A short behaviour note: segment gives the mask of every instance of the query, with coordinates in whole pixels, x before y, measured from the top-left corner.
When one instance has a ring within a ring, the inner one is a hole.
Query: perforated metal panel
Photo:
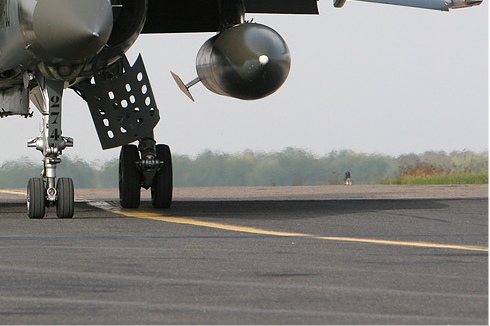
[[[159,113],[142,58],[140,55],[132,67],[125,59],[124,68],[124,73],[116,78],[102,81],[96,79],[94,84],[86,84],[81,87],[88,105],[103,149],[113,148],[146,138],[153,138],[153,129],[159,121]]]

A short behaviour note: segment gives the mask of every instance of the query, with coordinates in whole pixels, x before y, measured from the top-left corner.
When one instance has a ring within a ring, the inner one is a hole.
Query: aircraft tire
[[[56,211],[58,218],[72,218],[74,214],[74,189],[73,180],[70,178],[59,178],[57,182],[57,186],[58,198],[56,205]]]
[[[171,152],[169,146],[164,144],[157,144],[156,147],[157,159],[164,162],[163,166],[157,173],[154,178],[151,190],[152,204],[154,208],[169,208],[172,202],[173,182],[173,174]]]
[[[27,201],[28,217],[32,219],[42,219],[45,215],[46,200],[44,183],[43,179],[38,177],[39,178],[30,178],[28,182],[27,189]]]
[[[138,150],[135,145],[123,145],[121,149],[119,161],[119,185],[120,203],[123,208],[138,208],[140,204],[140,196],[141,180],[140,173],[137,167],[136,162],[140,159]]]

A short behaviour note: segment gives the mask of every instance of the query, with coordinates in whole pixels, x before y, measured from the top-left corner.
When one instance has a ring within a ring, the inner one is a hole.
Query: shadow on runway
[[[405,200],[393,200],[296,200],[274,201],[177,201],[173,203],[171,208],[166,210],[157,210],[153,209],[150,202],[142,202],[140,208],[141,209],[161,212],[164,215],[169,215],[183,217],[239,218],[244,216],[248,219],[283,219],[286,215],[288,219],[302,219],[315,216],[334,216],[348,214],[356,214],[370,212],[393,210],[432,210],[443,209],[449,206],[442,200],[417,199]]]
[[[253,220],[258,219],[263,220],[302,219],[322,216],[329,217],[352,214],[362,214],[387,211],[409,211],[412,216],[415,210],[441,210],[447,208],[453,203],[465,201],[460,199],[362,199],[357,200],[295,200],[273,201],[260,200],[242,201],[174,201],[170,209],[162,209],[158,210],[153,208],[150,201],[142,201],[139,210],[157,213],[166,216],[197,218],[229,218]],[[76,202],[74,218],[88,219],[93,218],[124,218],[120,214],[96,208],[85,202]],[[1,201],[0,206],[0,215],[5,216],[22,215],[26,213],[25,203],[16,201],[15,202]],[[52,207],[48,211],[47,217],[55,217],[56,208]],[[483,205],[488,205],[488,199],[472,199],[472,201],[481,201]],[[106,201],[118,209],[118,201]]]

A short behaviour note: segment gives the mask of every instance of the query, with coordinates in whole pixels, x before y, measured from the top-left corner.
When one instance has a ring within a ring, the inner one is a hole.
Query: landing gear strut
[[[43,153],[43,158],[44,168],[40,177],[30,179],[27,186],[27,206],[29,218],[38,219],[45,217],[45,207],[56,206],[56,213],[59,218],[71,218],[74,214],[74,188],[72,179],[68,178],[61,178],[56,181],[56,170],[57,164],[61,163],[60,155],[65,148],[74,146],[72,138],[62,136],[61,119],[62,98],[64,86],[64,81],[49,80],[41,76],[36,76],[39,86],[32,90],[31,94],[33,102],[42,115],[42,128],[40,136],[28,140],[28,147],[33,147]]]

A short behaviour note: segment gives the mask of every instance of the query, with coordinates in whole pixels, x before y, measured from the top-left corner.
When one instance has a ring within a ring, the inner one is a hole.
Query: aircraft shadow
[[[413,210],[417,209],[424,210],[445,209],[448,205],[441,200],[419,199],[410,199],[396,200],[296,200],[274,201],[175,201],[170,209],[162,210],[157,210],[153,209],[150,202],[141,202],[141,209],[161,212],[164,215],[184,217],[235,218],[258,219],[302,219],[317,216],[332,216],[348,214],[355,214],[378,211],[399,210]]]

